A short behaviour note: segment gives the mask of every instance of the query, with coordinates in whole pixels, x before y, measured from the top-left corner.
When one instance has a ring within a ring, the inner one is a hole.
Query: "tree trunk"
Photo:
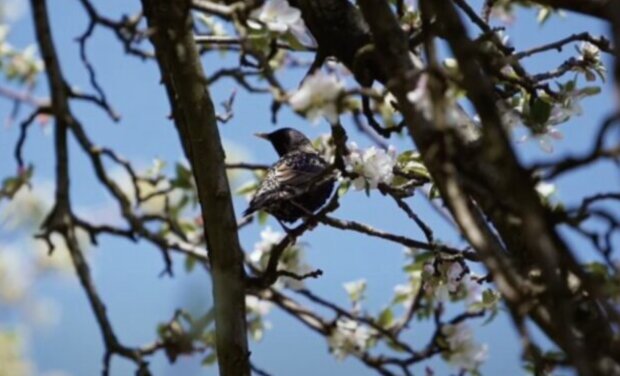
[[[212,275],[216,326],[216,345],[220,375],[250,375],[246,330],[243,256],[238,239],[237,226],[224,162],[225,156],[221,143],[213,104],[208,92],[204,74],[192,34],[192,21],[189,1],[143,0],[143,5],[148,24],[153,30],[151,40],[155,48],[156,56],[171,105],[174,119],[185,153],[191,164],[195,179],[202,211],[203,222]]]

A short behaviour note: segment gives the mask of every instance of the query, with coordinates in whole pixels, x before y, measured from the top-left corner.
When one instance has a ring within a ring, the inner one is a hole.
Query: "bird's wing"
[[[324,163],[317,157],[306,157],[301,160],[297,159],[283,160],[275,165],[273,169],[273,176],[279,184],[290,188],[299,187],[305,187],[306,185],[311,183],[324,171],[325,167]]]
[[[261,183],[255,195],[251,201],[247,212],[250,213],[264,207],[269,203],[276,201],[288,200],[306,192],[310,186],[317,183],[320,176],[325,170],[326,164],[318,155],[305,154],[282,159],[269,169],[267,174]]]

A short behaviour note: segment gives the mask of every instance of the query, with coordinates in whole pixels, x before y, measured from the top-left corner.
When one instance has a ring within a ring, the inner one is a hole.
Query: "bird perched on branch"
[[[255,136],[269,140],[281,158],[269,169],[265,177],[261,182],[244,215],[248,215],[258,210],[263,210],[273,215],[280,221],[291,223],[302,217],[312,213],[324,204],[332,192],[335,179],[333,174],[329,171],[327,162],[320,156],[307,137],[299,131],[289,128],[283,128],[270,133],[260,133]]]

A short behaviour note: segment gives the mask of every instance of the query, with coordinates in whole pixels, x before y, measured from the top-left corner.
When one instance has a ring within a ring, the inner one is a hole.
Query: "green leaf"
[[[589,87],[585,87],[581,89],[581,92],[587,95],[587,96],[591,96],[599,94],[601,92],[601,88],[597,86],[591,86]]]
[[[252,181],[241,186],[235,193],[237,195],[246,195],[255,192],[258,186],[258,184],[256,181]]]
[[[601,263],[597,262],[593,262],[588,264],[587,265],[586,263],[585,268],[588,272],[594,276],[603,280],[607,279],[608,273],[607,266]]]
[[[397,156],[397,162],[401,163],[405,163],[410,161],[413,160],[418,160],[419,155],[418,153],[413,151],[414,150],[409,150],[404,152]]]
[[[377,320],[377,324],[382,327],[386,329],[390,327],[393,321],[394,317],[393,310],[389,307],[387,307],[381,311]]]
[[[20,172],[17,176],[9,177],[5,178],[2,182],[2,186],[0,188],[0,198],[5,197],[11,199],[23,186],[28,185],[31,178],[33,174],[34,169],[31,164],[25,171]]]
[[[399,175],[395,175],[391,183],[391,186],[396,187],[403,185],[409,182],[409,179]]]
[[[499,299],[499,297],[494,290],[490,289],[488,289],[483,292],[482,296],[482,300],[485,305],[492,305],[496,303]]]
[[[188,273],[192,272],[194,269],[196,265],[198,260],[194,257],[190,255],[188,255],[185,259],[185,265],[184,263],[185,271]]]
[[[404,303],[409,297],[409,295],[405,294],[398,294],[396,295],[395,295],[392,301],[392,305],[395,305]]]
[[[298,41],[298,39],[291,33],[289,32],[284,35],[284,38],[289,44],[293,50],[300,51],[305,50],[305,48],[303,44]]]
[[[431,252],[424,252],[422,253],[416,254],[414,257],[414,261],[417,263],[423,263],[435,257],[435,253]]]
[[[259,211],[257,215],[258,222],[261,226],[266,224],[268,219],[268,213],[264,211]]]
[[[419,263],[416,262],[412,263],[411,263],[403,267],[403,271],[410,274],[411,273],[421,270],[423,266],[423,263]]]
[[[348,295],[351,302],[358,302],[364,299],[364,295],[366,290],[367,285],[365,280],[362,279],[354,281],[348,282],[343,284],[343,286]]]
[[[542,25],[543,24],[549,19],[552,14],[552,9],[548,7],[543,7],[539,9],[537,16],[537,22]]]
[[[393,340],[389,339],[391,340],[387,340],[386,343],[392,350],[399,352],[404,352],[407,350],[400,345],[396,343]]]
[[[351,185],[351,181],[349,180],[347,180],[340,184],[340,185],[337,192],[339,198],[345,195],[349,190]]]
[[[540,125],[546,124],[550,117],[552,108],[551,104],[540,98],[536,98],[530,109],[530,119],[533,124]]]
[[[435,184],[433,184],[430,189],[429,193],[429,197],[431,200],[434,199],[440,198],[440,192],[438,188]]]
[[[202,364],[203,365],[207,366],[209,365],[213,365],[217,360],[217,354],[214,352],[212,352],[209,354],[203,359]]]
[[[193,177],[191,171],[187,167],[180,163],[176,163],[175,170],[176,174],[176,178],[171,181],[172,186],[184,189],[188,189],[192,188],[193,184]]]
[[[497,315],[499,311],[498,309],[491,309],[490,311],[491,313],[487,319],[482,323],[483,326],[488,324],[492,322]]]

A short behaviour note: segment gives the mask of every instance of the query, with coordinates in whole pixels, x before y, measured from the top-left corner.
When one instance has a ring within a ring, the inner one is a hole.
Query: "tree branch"
[[[245,295],[243,256],[237,234],[237,228],[224,161],[224,154],[218,130],[214,106],[205,85],[206,81],[192,33],[191,1],[142,0],[148,24],[154,31],[150,38],[155,48],[156,56],[171,105],[174,119],[186,155],[190,161],[196,182],[202,213],[203,222],[213,281],[216,330],[216,345],[221,375],[250,375],[249,356],[246,334]]]

